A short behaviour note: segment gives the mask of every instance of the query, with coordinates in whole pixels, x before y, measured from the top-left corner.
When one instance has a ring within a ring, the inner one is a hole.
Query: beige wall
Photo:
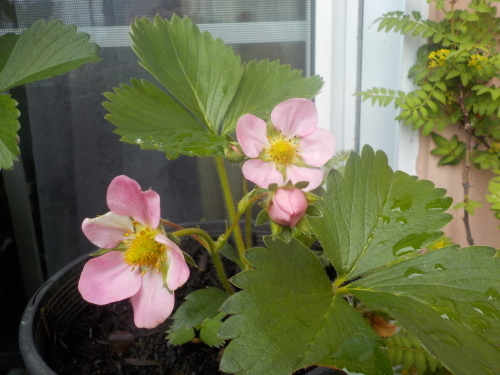
[[[500,221],[493,216],[489,203],[485,201],[484,197],[487,192],[488,180],[493,176],[492,172],[483,170],[479,171],[471,166],[469,178],[471,186],[470,193],[470,199],[478,200],[483,204],[483,208],[477,209],[475,214],[470,218],[472,234],[476,245],[485,245],[500,248]],[[463,197],[462,179],[463,163],[457,166],[436,166],[439,158],[428,153],[436,146],[430,137],[420,137],[419,155],[417,159],[417,174],[421,178],[433,181],[437,187],[448,189],[448,196],[452,197],[454,201],[453,206],[462,201]],[[445,234],[463,246],[467,246],[463,220],[463,209],[457,210],[450,209],[448,212],[454,216],[453,220],[444,228]],[[442,12],[438,12],[431,6],[429,17],[435,20],[442,19]],[[465,8],[469,1],[459,0],[455,8]],[[449,127],[442,135],[449,138],[453,135],[453,128]],[[457,133],[462,140],[464,139],[463,131],[458,130]]]

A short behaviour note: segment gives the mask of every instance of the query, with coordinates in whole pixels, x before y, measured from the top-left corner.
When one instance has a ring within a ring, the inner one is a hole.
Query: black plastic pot
[[[89,256],[84,255],[66,266],[51,277],[35,294],[29,302],[25,310],[20,324],[19,339],[22,357],[29,372],[34,375],[57,375],[51,367],[49,362],[53,351],[54,343],[61,329],[71,326],[71,323],[83,315],[90,304],[83,300],[77,290],[77,285],[81,271]],[[182,225],[186,227],[192,227],[197,225],[215,236],[219,235],[225,230],[225,222],[208,222],[186,223]],[[343,372],[326,368],[316,368],[307,373],[307,375],[341,375]],[[269,232],[259,227],[253,232],[259,235],[263,235]],[[261,242],[257,238],[257,243]]]

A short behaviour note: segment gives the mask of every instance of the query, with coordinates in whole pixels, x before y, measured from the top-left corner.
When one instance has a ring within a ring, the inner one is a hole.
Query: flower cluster
[[[92,243],[102,249],[86,264],[80,278],[79,289],[84,299],[92,303],[101,305],[130,298],[134,309],[134,320],[137,327],[153,328],[164,321],[172,312],[174,305],[174,291],[185,283],[190,273],[182,252],[176,244],[168,238],[161,224],[159,195],[151,190],[143,192],[137,182],[125,176],[118,176],[110,183],[107,194],[107,201],[110,212],[92,219],[85,219],[82,225],[83,232]],[[325,130],[317,127],[318,115],[315,105],[309,100],[297,98],[284,101],[275,107],[267,123],[251,114],[244,115],[239,119],[236,131],[239,145],[232,145],[232,151],[241,149],[248,159],[242,166],[244,176],[258,186],[265,189],[275,185],[269,192],[265,207],[271,220],[276,224],[293,228],[301,221],[310,203],[310,191],[318,187],[323,179],[323,172],[320,168],[333,156],[335,149],[335,140],[332,134]]]
[[[450,49],[439,49],[441,50],[434,51],[430,53],[428,57],[429,61],[428,68],[433,68],[445,65],[446,59],[450,53]]]
[[[470,57],[470,61],[468,62],[468,66],[471,66],[476,68],[477,69],[482,69],[481,63],[488,60],[488,56],[481,54],[472,54]]]

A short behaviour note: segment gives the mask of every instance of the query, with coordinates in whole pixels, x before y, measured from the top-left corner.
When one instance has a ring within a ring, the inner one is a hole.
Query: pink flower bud
[[[289,188],[277,188],[268,207],[268,212],[271,219],[275,222],[281,225],[287,225],[293,228],[303,216],[308,206],[308,202],[303,191],[297,188],[287,189]]]

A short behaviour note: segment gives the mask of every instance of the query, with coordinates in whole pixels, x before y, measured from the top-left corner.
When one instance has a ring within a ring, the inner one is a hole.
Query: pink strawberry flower
[[[333,155],[335,150],[335,137],[325,129],[317,128],[318,114],[314,103],[306,99],[294,98],[285,101],[277,105],[273,110],[270,117],[271,123],[270,127],[262,120],[251,114],[244,115],[238,119],[236,130],[237,138],[245,155],[251,159],[245,162],[243,166],[243,173],[246,178],[261,187],[266,188],[275,182],[280,187],[290,181],[294,184],[300,181],[307,181],[310,185],[304,190],[309,191],[319,186],[323,178],[323,172],[319,167],[323,166]]]
[[[268,214],[273,221],[281,225],[287,225],[294,228],[303,216],[308,206],[308,202],[303,191],[297,188],[278,188],[274,193],[268,207]]]
[[[108,188],[107,195],[107,204],[111,211],[93,219],[84,219],[82,226],[83,232],[92,243],[102,249],[115,249],[87,262],[80,277],[78,288],[83,298],[91,303],[102,305],[122,300],[130,297],[134,312],[134,324],[140,328],[154,328],[166,320],[173,310],[175,300],[173,291],[186,282],[190,272],[182,252],[177,245],[167,238],[160,224],[160,199],[158,194],[151,190],[143,192],[137,182],[123,175],[113,179]]]

